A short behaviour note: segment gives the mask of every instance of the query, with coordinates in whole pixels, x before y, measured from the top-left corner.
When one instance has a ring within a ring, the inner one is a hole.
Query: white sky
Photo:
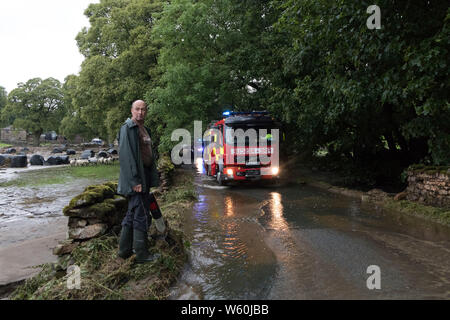
[[[19,82],[25,82],[32,78],[39,77],[43,79],[50,77],[54,77],[62,82],[67,75],[76,74],[80,71],[80,67],[83,57],[79,52],[76,44],[75,37],[81,30],[83,26],[89,26],[89,22],[83,13],[90,3],[98,3],[100,0],[0,0],[0,86],[5,87],[8,93],[15,88]]]

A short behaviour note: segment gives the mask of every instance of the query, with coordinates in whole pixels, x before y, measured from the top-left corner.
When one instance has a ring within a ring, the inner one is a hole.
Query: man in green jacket
[[[119,250],[118,255],[122,258],[126,259],[132,255],[134,250],[136,254],[137,263],[152,262],[158,257],[149,253],[147,245],[147,233],[153,216],[158,231],[162,233],[165,231],[165,225],[158,205],[154,196],[150,191],[150,187],[157,187],[159,184],[159,176],[156,167],[156,158],[152,145],[150,130],[144,126],[144,122],[147,111],[147,106],[145,102],[140,99],[132,103],[131,111],[132,117],[127,119],[121,128],[118,135],[120,170],[118,186],[118,193],[124,195],[128,198],[128,210],[126,215],[122,222],[122,229],[119,244]],[[152,217],[149,215],[150,210]]]

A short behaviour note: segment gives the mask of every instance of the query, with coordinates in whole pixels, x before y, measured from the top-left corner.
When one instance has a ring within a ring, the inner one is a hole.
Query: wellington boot
[[[122,226],[121,235],[120,234],[118,256],[124,259],[126,259],[130,257],[133,253],[132,249],[133,243],[133,228],[128,226]]]
[[[148,250],[147,241],[148,243],[147,234],[148,233],[135,229],[134,228],[133,239],[133,244],[134,250],[136,253],[136,262],[139,263],[143,263],[156,261],[160,256],[159,254],[150,254]]]

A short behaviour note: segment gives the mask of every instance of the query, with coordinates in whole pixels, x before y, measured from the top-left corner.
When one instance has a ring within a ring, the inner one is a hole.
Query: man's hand
[[[133,190],[134,191],[139,193],[142,192],[142,184],[139,184],[137,185],[132,188]]]

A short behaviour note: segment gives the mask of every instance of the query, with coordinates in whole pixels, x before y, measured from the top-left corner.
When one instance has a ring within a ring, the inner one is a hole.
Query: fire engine
[[[209,124],[204,136],[203,143],[203,164],[207,175],[215,177],[220,186],[232,182],[261,180],[266,181],[277,181],[279,177],[279,123],[274,120],[267,111],[259,111],[237,112],[227,111],[223,113],[223,119],[213,121]]]

